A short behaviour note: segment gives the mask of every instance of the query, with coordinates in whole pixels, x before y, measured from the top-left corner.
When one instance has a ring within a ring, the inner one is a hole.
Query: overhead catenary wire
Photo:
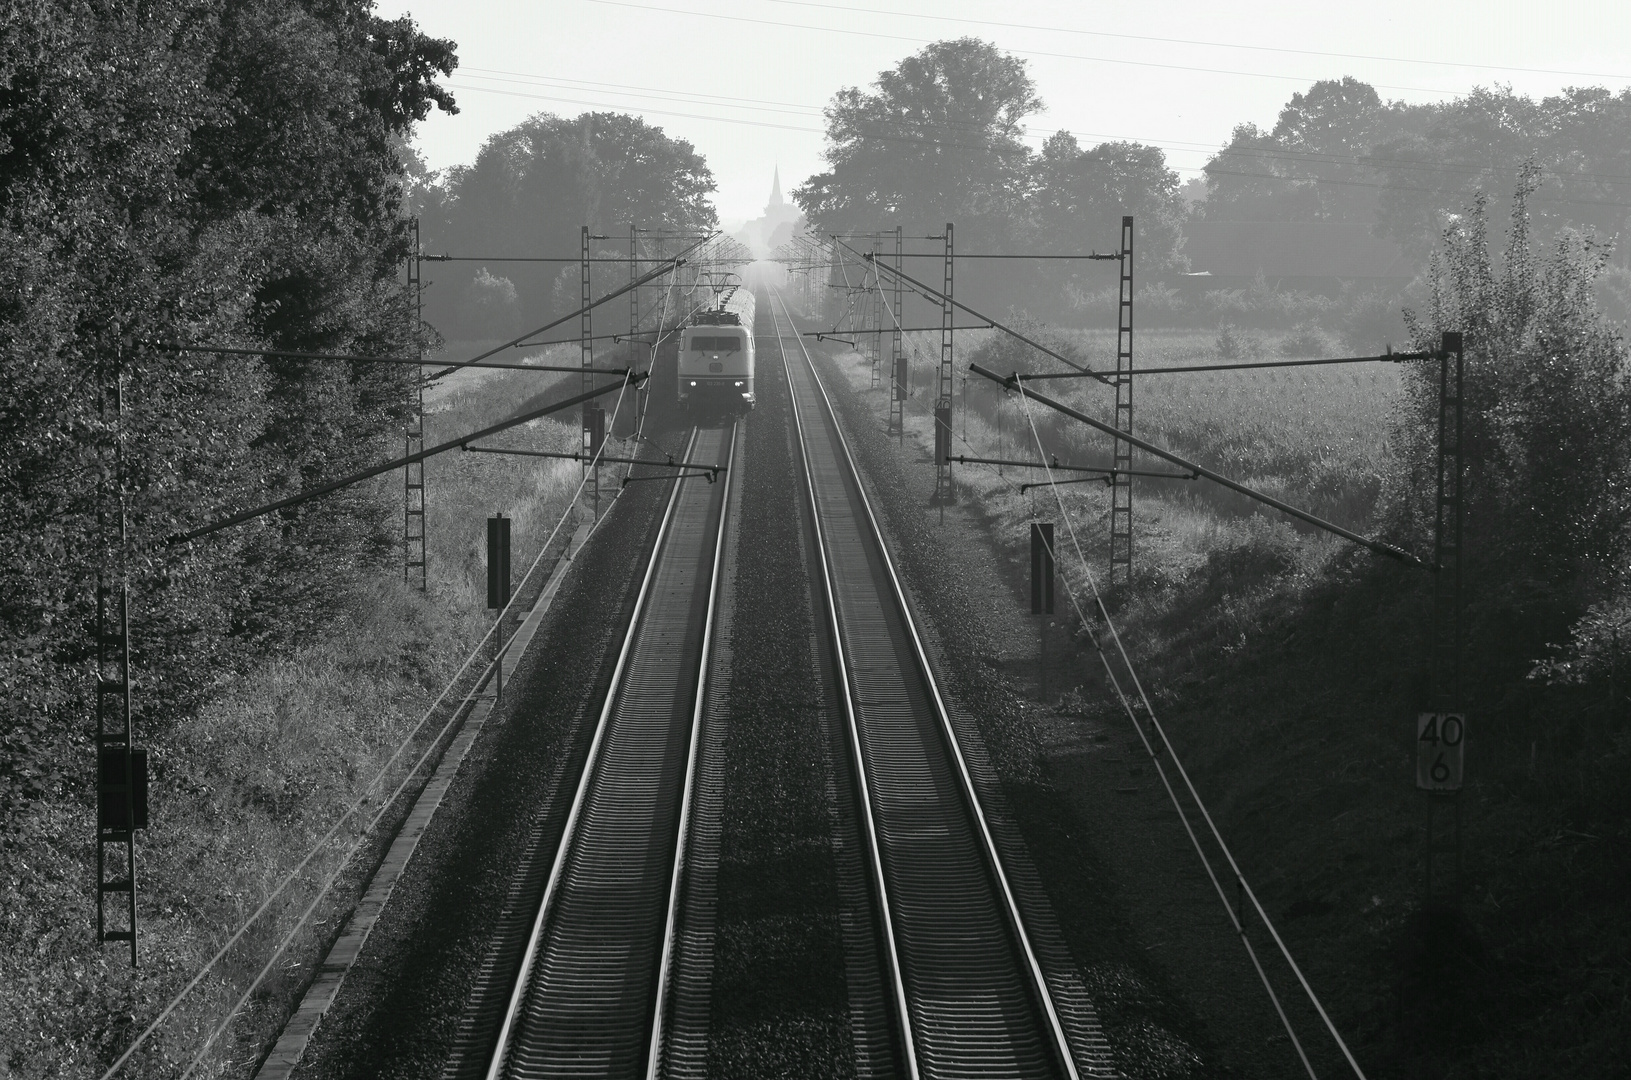
[[[368,824],[350,850],[325,880],[319,891],[220,1024],[214,1031],[183,1074],[180,1080],[187,1080],[206,1056],[213,1043],[228,1026],[310,918],[360,846],[362,838],[376,827],[386,811],[401,794],[410,779],[418,773],[453,722],[502,663],[514,638],[500,644],[497,655],[455,712],[441,734],[429,746]],[[503,622],[575,506],[588,477],[586,472],[567,508],[523,576],[521,583],[511,594],[472,655],[477,655]],[[614,407],[613,421],[620,410],[628,387],[626,383]]]
[[[624,0],[586,0],[601,5],[796,29],[924,44],[932,44],[932,39],[849,28],[817,26],[743,16],[679,9]],[[1318,80],[1304,76],[1136,60],[1123,57],[1105,57],[1016,48],[1005,50],[1015,54],[1148,68],[1286,81],[1310,84]],[[1372,83],[1376,87],[1414,92],[1450,95],[1455,91],[1432,88],[1380,83]]]
[[[1270,369],[1386,362],[1400,362],[1436,358],[1438,354],[1429,350],[1425,351],[1395,352],[1370,356],[1207,364],[1158,368],[1140,368],[1137,373],[1141,376],[1155,374],[1178,374],[1259,369]],[[1082,377],[1074,373],[1016,373],[1012,377],[1022,382]]]
[[[461,369],[475,364],[506,349],[518,346],[529,338],[580,316],[585,312],[623,295],[659,277],[677,270],[686,263],[685,256],[708,241],[704,240],[693,243],[663,265],[576,310],[546,324],[528,331],[510,341],[479,354],[469,360],[452,365],[429,376],[430,380],[436,380]]]
[[[344,826],[368,801],[375,788],[399,760],[484,650],[504,618],[519,598],[581,496],[585,481],[581,481],[563,515],[545,541],[503,610],[409,733],[354,800],[304,857],[274,888],[256,909],[192,978],[182,988],[101,1076],[100,1080],[110,1080],[226,955],[260,919],[289,885],[293,883]],[[465,703],[461,703],[438,735],[430,743],[390,796],[385,799],[341,862],[342,869],[349,862],[362,838],[374,828],[445,737],[451,725],[458,719]],[[477,680],[477,690],[488,675],[493,664],[500,663],[510,644],[506,643],[485,674]],[[620,393],[613,416],[620,410],[624,395]],[[325,883],[325,889],[331,886],[335,877],[332,873]],[[288,945],[286,938],[273,959]],[[270,966],[270,961],[257,980],[262,979]],[[308,908],[303,918],[308,918],[312,909]],[[219,1035],[219,1027],[210,1042]],[[200,1054],[208,1051],[208,1043]],[[237,1008],[227,1019],[229,1023]]]
[[[926,285],[900,270],[868,255],[867,260],[892,275],[912,285],[931,296],[960,309],[971,316],[988,322],[991,328],[1000,330],[1084,375],[1092,377],[1107,385],[1113,385],[1106,375],[1092,370],[1034,340],[1018,331]]]
[[[153,343],[150,347],[161,352],[221,354],[335,362],[370,363],[426,367],[445,364],[444,360],[389,356],[340,354],[225,346],[205,344]],[[582,372],[586,370],[593,374],[627,375],[629,369],[565,367],[533,364],[486,361],[469,367],[540,372]],[[561,342],[544,342],[537,345],[559,344]]]
[[[1009,21],[973,18],[813,2],[809,0],[764,0],[769,3],[826,10],[984,25],[997,27],[1166,44],[1174,44],[1343,59],[1367,60],[1452,68],[1463,68],[1583,77],[1631,80],[1631,74],[1620,74],[1485,64],[1462,60],[1434,60],[1324,51],[1318,50],[1121,33],[1066,27],[1018,23]]]
[[[1417,566],[1428,566],[1420,558],[1392,544],[1369,538],[1307,512],[1180,456],[1158,445],[1114,428],[1110,425],[1032,390],[1026,390],[1027,397],[1158,457],[1300,520],[1360,545],[1374,552]],[[1000,376],[978,364],[971,364],[969,370],[1008,388],[1023,388],[1023,383],[1015,376]]]
[[[259,906],[118,1057],[102,1076],[101,1080],[111,1080],[139,1049],[229,952],[266,913],[277,899],[304,871],[355,814],[366,804],[375,788],[399,760],[467,672],[509,613],[572,512],[586,485],[588,473],[586,471],[566,510],[540,548],[538,554],[523,576],[521,582],[492,625],[412,729],[365,787],[360,795],[342,814],[306,855],[265,898]],[[295,933],[310,917],[317,905],[355,853],[363,838],[374,828],[447,735],[453,723],[457,721],[471,697],[508,652],[513,640],[504,644],[475,687],[450,717],[448,721],[372,818],[335,870],[325,881],[317,896],[297,921],[295,929],[285,938],[220,1026],[215,1029],[184,1075],[190,1075],[219,1036],[293,939]],[[624,378],[611,416],[614,425],[630,385],[639,383],[641,379]],[[551,411],[578,403],[578,399],[570,399],[545,409]],[[486,431],[490,432],[525,421],[514,418]],[[613,389],[608,386],[588,396],[598,396]],[[391,462],[385,471],[399,466],[402,462]],[[653,358],[657,347],[655,342],[652,347]]]
[[[498,423],[419,451],[388,461],[278,500],[229,515],[205,526],[168,537],[165,544],[172,545],[193,540],[276,511],[305,503],[361,481],[446,452],[473,441],[605,395],[646,377],[644,373],[630,372],[620,384],[607,384],[557,402],[520,413]]]
[[[1103,600],[1080,545],[1072,517],[1049,472],[1050,485],[1083,574],[1092,590],[1095,605],[1159,743],[1153,745],[1096,634],[1091,637],[1115,694],[1143,744],[1226,911],[1234,925],[1310,1078],[1315,1072],[1245,932],[1244,911],[1235,912],[1179,800],[1161,760],[1163,751],[1169,758],[1233,874],[1240,894],[1251,900],[1253,908],[1358,1080],[1365,1080],[1364,1073],[1251,888],[1184,767],[1159,720]],[[1046,454],[1027,401],[1033,395],[1017,382],[1021,405],[1039,454]],[[1084,627],[1091,627],[1068,576],[1063,576],[1066,593]]]

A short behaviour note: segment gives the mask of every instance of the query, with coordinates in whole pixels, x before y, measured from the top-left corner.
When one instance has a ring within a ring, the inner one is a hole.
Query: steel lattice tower
[[[904,429],[904,406],[909,388],[909,368],[905,353],[902,332],[902,291],[901,278],[893,274],[893,300],[890,407],[887,432],[896,434],[898,439],[903,439]],[[895,268],[898,272],[903,266],[903,244],[902,227],[898,224],[894,230]]]
[[[628,365],[631,371],[636,368],[637,340],[639,328],[638,288],[631,288],[630,292],[628,344],[629,348],[629,360]],[[631,221],[629,227],[630,286],[638,279],[640,265],[638,259],[637,229],[635,223]],[[637,388],[635,394],[636,412],[633,429],[637,432],[643,430],[645,395],[641,388]],[[632,472],[632,465],[628,471]]]
[[[953,366],[953,307],[951,302],[954,280],[954,234],[953,223],[945,224],[944,255],[941,346],[934,414],[936,480],[935,497],[945,501],[955,498],[950,459],[952,444],[952,414],[954,377]]]
[[[1464,370],[1463,337],[1460,332],[1444,332],[1441,340],[1433,600],[1432,686],[1434,710],[1444,715],[1463,712],[1462,656],[1464,651],[1463,600]],[[1428,902],[1453,901],[1459,893],[1462,861],[1460,789],[1449,792],[1428,792],[1425,895]],[[1440,860],[1449,859],[1448,874],[1436,874]]]
[[[582,391],[586,393],[593,388],[592,361],[592,334],[590,240],[589,226],[583,225],[580,234],[580,287],[582,310],[580,317],[580,342],[582,374]],[[591,494],[595,515],[598,519],[598,468],[591,465],[588,458],[592,450],[596,403],[592,401],[585,401],[582,411],[582,446],[585,459],[582,464],[586,488]]]
[[[1118,340],[1115,382],[1116,393],[1114,423],[1116,430],[1130,435],[1133,431],[1133,314],[1134,233],[1132,216],[1123,216],[1121,227],[1120,270],[1118,312]],[[1112,496],[1110,542],[1109,585],[1131,581],[1133,520],[1132,511],[1132,477],[1126,472],[1132,468],[1132,443],[1116,438],[1113,451]]]
[[[423,461],[414,461],[404,467],[404,583],[413,585],[416,569],[418,586],[422,592],[427,589],[428,579],[425,504],[425,478]],[[424,360],[422,254],[419,219],[415,217],[411,222],[413,249],[408,259],[408,286],[413,293],[415,308],[414,334],[417,359]],[[424,375],[421,367],[416,369],[404,430],[405,455],[415,454],[423,449],[424,421]]]
[[[137,961],[136,878],[134,859],[134,832],[145,823],[137,817],[137,771],[132,724],[126,517],[123,483],[122,345],[116,342],[111,380],[103,367],[98,407],[104,426],[113,430],[112,461],[103,460],[98,483],[97,518],[100,552],[96,585],[95,693],[97,772],[97,942],[129,941],[132,967]],[[109,929],[108,896],[125,893],[126,929]],[[110,845],[116,849],[110,861],[108,850]]]
[[[876,268],[876,260],[880,251],[878,241],[875,236],[871,250],[873,261],[871,274],[873,287],[871,291],[871,331],[869,338],[871,365],[871,379],[870,388],[875,389],[881,385],[882,377],[881,363],[883,322],[881,280]]]

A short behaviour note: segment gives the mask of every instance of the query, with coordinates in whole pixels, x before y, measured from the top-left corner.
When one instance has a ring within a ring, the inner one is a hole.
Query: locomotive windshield
[[[692,352],[736,352],[741,351],[741,344],[740,339],[734,336],[725,337],[695,336],[692,340]]]

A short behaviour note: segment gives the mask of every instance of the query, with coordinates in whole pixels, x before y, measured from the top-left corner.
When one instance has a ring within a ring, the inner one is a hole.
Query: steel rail
[[[698,761],[702,739],[702,726],[710,683],[708,678],[726,542],[726,533],[730,510],[731,485],[727,482],[723,490],[704,625],[685,779],[681,798],[680,815],[660,962],[646,1072],[647,1080],[658,1080],[663,1048],[665,1005],[668,993],[688,845],[689,830]],[[733,423],[727,438],[728,464],[733,464],[741,425]]]
[[[793,390],[791,370],[783,347],[781,356],[787,373],[790,411],[794,417],[810,508],[818,564],[821,571],[829,628],[834,640],[833,656],[845,712],[864,822],[864,831],[883,928],[884,950],[893,990],[902,1053],[910,1080],[919,1080],[920,1074],[907,996],[894,929],[892,912],[868,777],[862,757],[859,724],[849,687],[850,681],[847,658],[842,647],[835,588],[831,578],[825,533],[806,449],[808,442]],[[783,340],[772,303],[770,312],[779,343]],[[795,329],[790,314],[782,303],[791,329]],[[781,301],[779,293],[773,293],[774,300]]]
[[[1033,996],[1046,1015],[1050,1048],[1070,1080],[1079,1080],[1076,1063],[1045,976],[1036,955],[958,739],[873,508],[860,479],[860,474],[829,395],[783,301],[783,311],[814,381],[859,502],[865,514],[871,540],[888,575],[893,601],[909,636],[921,678],[930,695],[938,725],[956,768],[960,794],[977,828],[982,855],[999,888],[1009,929],[1020,947]],[[834,625],[836,651],[842,653],[843,644],[838,634],[837,606],[823,550],[823,573],[828,589],[830,616]],[[842,682],[857,757],[862,751],[851,698],[853,692],[847,679]],[[803,454],[807,483],[815,511],[815,490],[807,453]],[[879,851],[875,832],[869,834],[874,853]],[[799,424],[801,448],[806,445],[802,420]],[[902,1016],[903,1024],[910,1029],[909,1013]],[[795,393],[789,370],[789,394]],[[864,767],[858,769],[864,784]],[[794,416],[799,416],[795,399]],[[869,829],[872,819],[868,804]]]
[[[632,663],[651,614],[657,605],[656,586],[663,571],[680,518],[684,486],[676,483],[665,508],[659,531],[612,674],[611,680],[533,924],[486,1073],[488,1080],[494,1080],[514,1069],[526,1010],[534,988],[542,974],[540,964],[548,947],[549,929],[559,909],[572,856],[585,841],[585,821],[599,781],[615,721],[624,702],[630,700],[631,681],[635,681]],[[706,608],[711,626],[718,582],[717,566],[710,580]],[[698,694],[706,693],[707,651],[700,658]],[[689,458],[699,442],[700,430],[694,430],[685,452]],[[688,794],[692,758],[688,757],[687,776],[680,798]],[[721,522],[728,507],[728,491],[721,504]],[[734,429],[728,446],[734,449]],[[663,957],[670,955],[665,943]]]

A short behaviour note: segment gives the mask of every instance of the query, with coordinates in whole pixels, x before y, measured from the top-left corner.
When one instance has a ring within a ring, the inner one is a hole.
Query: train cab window
[[[739,339],[733,336],[723,337],[701,336],[694,336],[691,342],[691,350],[695,352],[741,352],[741,343]]]

